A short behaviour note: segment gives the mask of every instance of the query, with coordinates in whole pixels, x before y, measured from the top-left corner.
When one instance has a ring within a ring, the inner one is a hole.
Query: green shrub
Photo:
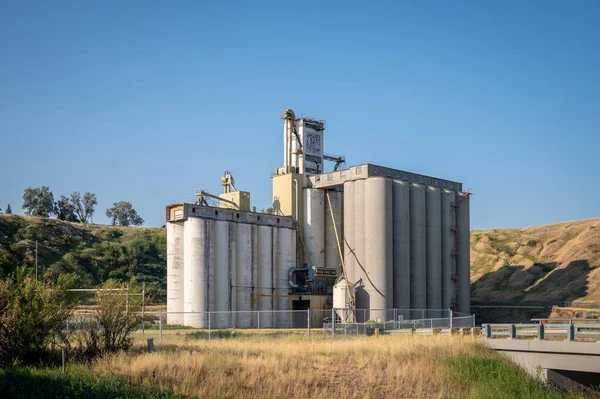
[[[37,281],[30,277],[26,276],[23,270],[18,270],[17,274],[11,277],[0,280],[0,365],[5,365],[20,362],[28,364],[38,362],[47,357],[49,344],[61,333],[61,328],[71,315],[74,305],[68,298],[66,289],[72,279],[63,277],[58,284]]]
[[[537,241],[532,239],[527,241],[527,245],[531,247],[535,247],[536,246],[538,242]]]
[[[73,336],[79,345],[74,348],[80,352],[76,354],[88,359],[97,357],[105,354],[129,349],[132,343],[132,334],[142,321],[140,314],[142,302],[139,287],[135,286],[130,288],[127,284],[109,279],[96,294],[96,308],[93,314],[79,320],[81,327]]]

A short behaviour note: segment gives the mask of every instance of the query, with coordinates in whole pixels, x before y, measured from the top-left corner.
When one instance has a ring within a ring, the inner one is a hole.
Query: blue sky
[[[326,120],[325,152],[345,155],[350,165],[369,162],[459,181],[472,190],[472,228],[518,227],[600,216],[600,128],[600,1],[561,1],[287,2],[180,1],[169,4],[162,2],[3,1],[0,5],[0,206],[20,210],[24,188],[49,185],[56,197],[78,190],[96,192],[99,202],[94,221],[106,224],[105,210],[115,201],[130,200],[149,226],[163,225],[165,204],[192,199],[195,188],[220,193],[219,178],[225,170],[233,171],[239,189],[251,191],[253,206],[268,207],[271,199],[271,172],[283,162],[281,112],[288,107],[301,114]]]

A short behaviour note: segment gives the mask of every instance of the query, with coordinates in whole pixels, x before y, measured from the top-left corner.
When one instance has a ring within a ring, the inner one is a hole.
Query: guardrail
[[[595,339],[600,340],[600,324],[572,324],[483,324],[482,327],[484,337],[490,339],[504,338],[513,339],[534,338],[539,340],[543,340],[550,337],[559,338],[569,341],[574,341],[578,339]]]

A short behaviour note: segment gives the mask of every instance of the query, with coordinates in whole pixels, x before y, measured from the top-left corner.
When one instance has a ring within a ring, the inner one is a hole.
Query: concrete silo
[[[441,215],[441,195],[438,187],[427,186],[426,203],[426,234],[427,238],[426,275],[427,285],[426,290],[427,294],[426,297],[427,309],[442,309],[442,256]],[[438,310],[432,312],[428,312],[427,317],[438,318],[442,316]]]
[[[364,283],[367,298],[366,308],[371,309],[370,319],[376,321],[384,321],[390,318],[386,314],[386,309],[393,309],[393,208],[392,179],[374,177],[365,180],[365,211],[364,215],[365,225],[365,260],[366,276]]]
[[[411,308],[411,303],[410,298],[411,292],[410,253],[410,183],[394,179],[393,184],[393,264],[394,308],[401,309],[398,313],[406,319],[410,319],[410,312],[405,310]]]
[[[450,190],[444,189],[441,193],[442,197],[441,206],[442,236],[442,308],[447,309],[456,306],[456,225],[455,192]]]
[[[465,314],[470,314],[470,228],[469,203],[470,201],[469,194],[460,193],[457,197],[456,215],[457,225],[457,262],[458,284],[458,311]]]
[[[410,281],[411,309],[424,309],[427,307],[426,298],[426,291],[427,287],[426,272],[427,245],[426,234],[426,196],[425,187],[420,184],[411,184],[410,189],[410,256],[411,260],[410,271],[411,280]],[[422,317],[422,312],[411,312],[412,319]]]
[[[168,320],[169,324],[176,324],[183,325],[183,313],[178,313],[184,311],[184,262],[184,223],[167,223],[167,312],[169,313]]]

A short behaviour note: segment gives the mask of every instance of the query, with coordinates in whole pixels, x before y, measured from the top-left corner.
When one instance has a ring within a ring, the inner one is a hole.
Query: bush
[[[140,314],[142,302],[139,288],[130,289],[126,284],[110,280],[103,285],[101,290],[97,291],[96,298],[97,307],[94,314],[90,317],[83,318],[79,321],[82,328],[74,336],[78,344],[76,348],[84,358],[94,358],[105,354],[129,349],[132,342],[131,334],[137,329],[138,324],[142,321]]]
[[[74,306],[72,302],[68,300],[66,289],[72,279],[61,279],[58,284],[37,281],[30,277],[23,277],[24,273],[21,269],[17,275],[0,280],[0,366],[17,362],[28,363],[36,363],[47,357],[49,344],[61,333],[61,328],[71,316]]]
[[[527,243],[527,245],[531,247],[535,247],[537,245],[537,241],[535,240],[528,240]]]

